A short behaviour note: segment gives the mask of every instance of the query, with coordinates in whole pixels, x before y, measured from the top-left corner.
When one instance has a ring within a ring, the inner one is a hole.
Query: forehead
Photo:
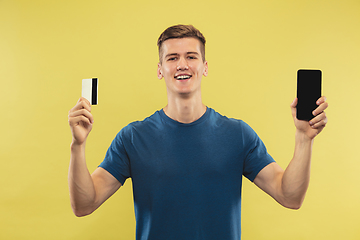
[[[201,54],[200,49],[200,42],[198,39],[194,38],[175,38],[173,39],[169,39],[163,42],[162,47],[163,55],[172,54],[180,54],[188,52],[196,52],[200,54]]]

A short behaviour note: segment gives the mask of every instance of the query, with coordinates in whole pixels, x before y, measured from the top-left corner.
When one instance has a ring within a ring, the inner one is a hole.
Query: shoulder
[[[141,132],[145,133],[151,130],[158,128],[161,123],[161,118],[158,110],[156,112],[142,120],[138,121],[134,121],[130,123],[121,129],[118,133],[116,137],[117,138],[123,138],[132,136],[135,133]]]
[[[250,128],[250,126],[244,121],[243,120],[229,117],[226,116],[221,114],[213,109],[210,109],[210,118],[213,122],[218,124],[225,125],[237,128]]]
[[[245,120],[228,117],[219,113],[212,109],[211,110],[211,116],[210,118],[212,122],[212,124],[226,131],[232,132],[232,133],[236,134],[244,139],[248,139],[247,140],[256,138],[258,137],[255,131],[251,128],[249,124],[248,124],[244,121]]]

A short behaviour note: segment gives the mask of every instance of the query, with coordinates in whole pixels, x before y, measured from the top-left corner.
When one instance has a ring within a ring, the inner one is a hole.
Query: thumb
[[[297,116],[296,115],[296,107],[298,102],[298,98],[295,98],[291,104],[290,105],[293,117]]]

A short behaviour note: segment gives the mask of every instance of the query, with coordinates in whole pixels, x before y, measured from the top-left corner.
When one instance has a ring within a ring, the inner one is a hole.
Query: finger
[[[80,97],[79,101],[77,102],[84,102],[90,107],[91,107],[91,103],[85,98],[84,97]]]
[[[69,118],[73,118],[79,116],[83,116],[87,118],[88,120],[89,118],[89,122],[92,123],[94,122],[93,116],[88,110],[84,109],[79,109],[81,110],[77,110],[73,112],[70,112],[69,114]]]
[[[81,103],[78,105],[82,107],[80,108],[84,108],[91,112],[91,106],[90,102],[86,99],[87,98],[81,97],[78,102],[79,103]]]
[[[82,115],[80,115],[78,116],[69,118],[69,125],[72,126],[76,126],[80,124],[81,123],[88,125],[92,125],[92,124],[89,119],[89,118],[86,117]]]
[[[84,98],[80,98],[76,104],[69,112],[73,112],[81,109],[85,109],[89,111],[90,113],[91,111],[91,106],[89,102]]]
[[[327,98],[324,96],[320,97],[317,101],[316,104],[319,105],[323,103],[325,103]]]
[[[83,115],[89,118],[89,119],[92,118],[92,115],[88,110],[84,109],[80,109],[69,113],[69,117],[75,117],[81,115]]]
[[[313,128],[317,128],[317,127],[326,125],[326,124],[328,120],[326,116],[325,112],[323,112],[317,116],[309,121],[309,123]]]
[[[315,116],[316,116],[321,113],[324,112],[325,108],[326,110],[328,106],[328,103],[326,102],[322,103],[321,102],[320,106],[315,109],[312,114]]]
[[[298,98],[295,98],[291,104],[290,105],[291,108],[296,108],[298,102]]]
[[[293,118],[296,118],[296,108],[298,100],[296,97],[290,105],[291,109],[291,111]]]
[[[311,126],[313,129],[317,129],[325,127],[328,121],[327,117],[326,119],[320,121]]]

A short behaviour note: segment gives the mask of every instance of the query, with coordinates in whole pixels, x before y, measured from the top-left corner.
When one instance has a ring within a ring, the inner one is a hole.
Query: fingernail
[[[309,123],[312,127],[313,123],[311,120]]]

